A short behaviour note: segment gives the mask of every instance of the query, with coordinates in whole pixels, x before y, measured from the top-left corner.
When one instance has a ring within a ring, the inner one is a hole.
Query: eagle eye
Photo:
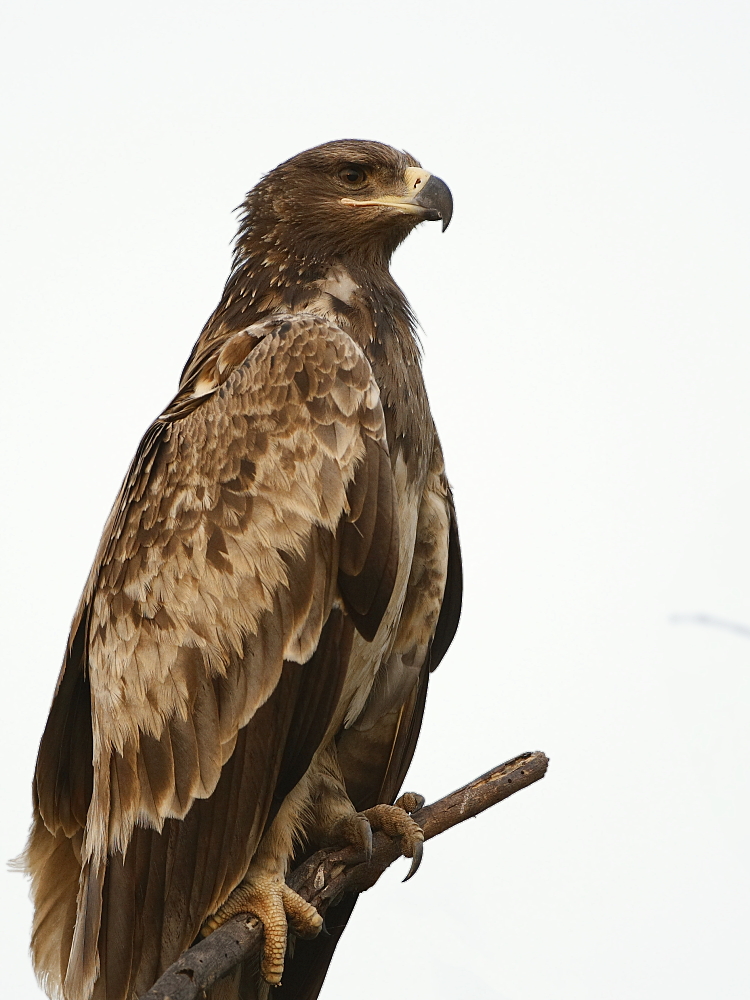
[[[367,175],[364,168],[355,164],[347,164],[339,170],[338,175],[339,179],[343,181],[346,185],[353,187],[360,186],[367,180]]]

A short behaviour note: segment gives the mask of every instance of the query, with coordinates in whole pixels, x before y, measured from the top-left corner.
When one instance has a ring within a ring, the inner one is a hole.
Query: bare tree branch
[[[140,1000],[196,1000],[202,992],[240,963],[259,953],[262,941],[262,926],[255,916],[239,914],[183,954]],[[456,791],[414,813],[413,818],[422,828],[427,840],[472,817],[543,777],[547,771],[548,759],[541,751],[523,754],[495,768]],[[346,892],[361,892],[373,886],[385,869],[401,856],[398,843],[380,832],[373,837],[373,852],[370,862],[357,863],[354,849],[319,851],[289,874],[288,884],[322,913]]]

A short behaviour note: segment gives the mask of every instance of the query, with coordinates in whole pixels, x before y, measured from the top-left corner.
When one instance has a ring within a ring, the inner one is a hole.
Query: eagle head
[[[426,170],[410,155],[378,142],[359,140],[340,140],[323,144],[298,154],[269,172],[246,197],[237,248],[263,245],[271,255],[284,254],[300,260],[324,261],[349,257],[372,263],[388,260],[395,249],[419,222],[440,220],[444,231],[452,216],[452,196],[446,184]]]

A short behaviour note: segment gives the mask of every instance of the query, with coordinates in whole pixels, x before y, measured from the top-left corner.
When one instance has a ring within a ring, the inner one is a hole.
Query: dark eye
[[[338,177],[345,183],[350,186],[360,186],[366,179],[366,172],[361,166],[354,164],[348,164],[339,170]]]

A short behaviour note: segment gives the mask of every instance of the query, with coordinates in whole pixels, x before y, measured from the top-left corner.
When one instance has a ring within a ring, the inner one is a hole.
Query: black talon
[[[373,843],[372,828],[370,823],[366,816],[359,816],[358,819],[362,832],[363,848],[364,861],[368,862],[372,859]]]
[[[420,867],[423,855],[423,841],[419,841],[415,842],[411,866],[407,875],[402,881],[405,882],[412,878]]]

